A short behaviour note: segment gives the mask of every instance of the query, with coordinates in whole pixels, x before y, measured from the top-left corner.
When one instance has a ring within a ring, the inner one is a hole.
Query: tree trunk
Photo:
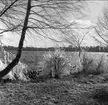
[[[27,28],[29,18],[31,7],[31,0],[28,0],[27,7],[26,15],[25,18],[23,27],[20,40],[17,53],[15,58],[4,70],[0,71],[0,78],[1,78],[8,74],[12,69],[14,67],[17,65],[21,56],[23,45],[24,41]]]

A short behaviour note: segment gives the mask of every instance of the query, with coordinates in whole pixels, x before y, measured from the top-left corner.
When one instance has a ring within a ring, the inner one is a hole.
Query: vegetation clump
[[[43,59],[42,60],[39,64],[40,68],[41,66],[42,72],[39,74],[45,76],[52,78],[60,78],[64,76],[65,75],[69,75],[70,73],[70,69],[69,68],[70,64],[68,59],[66,58],[65,53],[65,52],[59,49],[56,49],[54,52],[50,52],[43,55]]]
[[[90,58],[87,54],[87,52],[84,52],[82,55],[82,57],[80,61],[81,61],[82,69],[81,73],[82,72],[84,74],[90,75],[88,74],[97,75],[102,74],[104,72],[103,69],[103,57],[102,55],[98,61],[96,61],[92,58]]]
[[[102,88],[95,89],[94,93],[93,91],[94,95],[93,93],[93,99],[94,99],[99,103],[103,105],[108,105],[108,89],[105,87],[100,87]]]
[[[29,79],[27,75],[28,69],[28,65],[26,65],[26,64],[21,62],[20,60],[19,62],[8,74],[1,78],[1,80],[11,80],[9,81],[17,80],[28,81]],[[0,54],[4,54],[2,55],[0,55],[0,71],[2,71],[11,61],[12,63],[12,59],[14,59],[15,55],[11,53],[4,50],[5,51],[1,51]]]

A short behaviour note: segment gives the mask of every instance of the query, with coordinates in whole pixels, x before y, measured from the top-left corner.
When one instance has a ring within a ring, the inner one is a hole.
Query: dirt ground
[[[13,82],[15,83],[10,82],[4,83],[0,83],[0,105],[98,105],[98,103],[100,103],[99,105],[108,105],[108,103],[106,104],[103,102],[98,102],[100,101],[95,99],[94,100],[93,96],[95,89],[102,88],[107,88],[108,86],[107,80],[106,83],[103,78],[99,76],[95,77],[97,76],[90,78],[92,77],[86,77],[72,78],[71,76],[69,77],[64,77],[64,78],[59,80],[53,79],[47,80],[43,82],[38,82],[37,84],[34,80],[34,82]],[[99,79],[100,77],[100,81]]]

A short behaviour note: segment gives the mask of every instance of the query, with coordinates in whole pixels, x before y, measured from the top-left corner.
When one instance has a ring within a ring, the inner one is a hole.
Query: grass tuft
[[[70,74],[69,65],[69,60],[66,58],[65,53],[65,52],[59,49],[57,49],[53,52],[50,52],[43,55],[43,59],[42,60],[39,64],[42,69],[42,72],[44,76],[47,76],[53,78],[60,78],[65,75],[69,75]]]
[[[87,52],[83,52],[85,53],[82,53],[82,58],[81,56],[80,61],[82,66],[82,70],[78,72],[78,74],[91,75],[91,74],[94,75],[98,75],[103,73],[104,72],[103,67],[103,56],[101,56],[99,60],[97,61],[99,62],[94,61],[94,59],[89,57],[88,53]]]

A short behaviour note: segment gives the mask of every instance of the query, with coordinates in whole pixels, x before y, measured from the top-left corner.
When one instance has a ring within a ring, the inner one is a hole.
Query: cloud
[[[18,41],[19,43],[20,36],[10,33],[5,33],[2,38],[1,40],[3,44],[9,46],[7,45],[14,46],[18,46]]]
[[[81,28],[85,28],[89,27],[93,26],[92,27],[97,25],[93,23],[92,24],[91,20],[74,20],[75,24],[76,24],[75,27],[79,28],[77,27]],[[72,20],[71,22],[73,22]]]

